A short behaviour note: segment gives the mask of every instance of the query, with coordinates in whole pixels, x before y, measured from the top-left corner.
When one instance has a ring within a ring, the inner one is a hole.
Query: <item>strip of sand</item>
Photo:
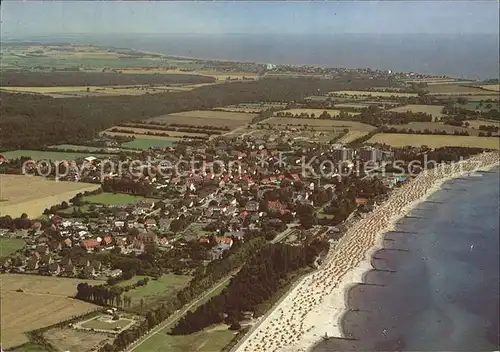
[[[384,233],[393,230],[396,223],[416,206],[441,187],[444,182],[475,170],[494,168],[499,162],[499,154],[495,152],[481,154],[455,164],[439,166],[435,169],[424,171],[413,180],[393,193],[388,201],[376,209],[365,218],[353,225],[339,242],[335,249],[331,251],[320,269],[302,279],[272,311],[233,351],[238,352],[270,351],[283,352],[303,352],[308,350],[318,342],[326,334],[331,337],[342,337],[341,318],[346,308],[345,294],[348,288],[362,281],[363,274],[372,268],[370,262],[372,254],[382,247]]]

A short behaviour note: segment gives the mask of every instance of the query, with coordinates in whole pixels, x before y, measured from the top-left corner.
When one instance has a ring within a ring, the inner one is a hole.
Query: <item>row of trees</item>
[[[199,133],[211,135],[219,135],[223,133],[222,131],[226,130],[226,128],[213,128],[206,129],[195,126],[189,126],[175,127],[171,125],[163,125],[139,123],[123,123],[118,126],[121,127],[128,127],[152,130],[165,131],[181,132],[188,133]]]
[[[457,129],[452,132],[450,132],[443,130],[432,130],[428,129],[420,130],[415,130],[410,128],[408,129],[403,128],[399,129],[394,127],[384,127],[380,130],[384,133],[391,133],[412,134],[416,134],[439,135],[451,135],[468,136],[470,135],[468,131],[466,130],[459,130]]]
[[[142,121],[130,123],[122,124],[127,126],[134,125],[134,124],[139,125],[146,126],[145,128],[149,128],[147,126],[151,125],[175,127],[196,129],[205,130],[224,130],[228,131],[231,129],[227,126],[223,126],[201,125],[183,124],[177,123],[173,123],[163,122],[152,120],[154,121]],[[138,127],[140,126],[135,126]]]
[[[147,277],[139,280],[136,283],[124,286],[115,286],[116,282],[112,280],[108,280],[107,285],[91,285],[87,283],[81,283],[77,285],[77,293],[74,298],[92,303],[105,306],[110,306],[114,305],[120,307],[131,308],[132,300],[129,296],[122,296],[122,294],[138,287],[146,286],[150,279]],[[145,303],[141,302],[141,306]]]
[[[114,132],[127,134],[138,135],[150,135],[166,137],[188,138],[191,139],[204,140],[208,139],[208,136],[203,136],[185,135],[181,136],[175,135],[177,136],[171,136],[170,134],[161,132],[150,132],[152,131],[144,132],[140,132],[128,129],[115,127],[109,130],[110,132]],[[221,132],[217,133],[213,132],[210,134],[221,134]],[[191,131],[184,131],[189,133],[193,131]]]
[[[322,243],[317,246],[293,246],[282,244],[271,244],[255,254],[242,268],[223,292],[198,308],[193,312],[188,312],[177,324],[172,330],[172,335],[189,334],[201,330],[210,325],[224,321],[235,325],[242,317],[242,313],[246,311],[254,311],[258,305],[270,299],[280,289],[286,285],[297,270],[305,268],[313,262],[319,252],[327,248],[328,244]]]

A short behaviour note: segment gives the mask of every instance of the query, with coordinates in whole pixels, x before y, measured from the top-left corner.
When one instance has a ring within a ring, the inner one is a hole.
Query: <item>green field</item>
[[[234,332],[227,329],[214,329],[211,331],[201,331],[193,334],[173,336],[168,334],[171,329],[184,314],[182,314],[169,324],[155,334],[151,335],[145,342],[133,350],[133,352],[165,351],[182,352],[187,351],[210,352],[218,352],[229,343],[234,336]],[[189,310],[193,311],[198,307],[205,303],[212,298],[220,294],[227,286],[228,282],[224,285],[222,285],[196,304]],[[193,341],[200,341],[204,344],[197,344],[198,348],[194,348]]]
[[[79,158],[83,158],[93,155],[88,153],[68,152],[46,151],[20,150],[15,150],[0,153],[7,159],[14,159],[22,157],[22,156],[29,157],[34,160],[53,160],[51,161],[74,160]],[[99,154],[94,157],[109,157],[109,154]]]
[[[157,280],[153,280],[151,277],[146,286],[138,287],[123,294],[132,299],[132,305],[137,307],[140,303],[143,298],[146,304],[154,302],[159,297],[168,295],[182,288],[191,280],[191,276],[164,274]],[[117,285],[124,286],[136,283],[139,280],[144,278],[146,276],[136,276],[129,280],[121,282]]]
[[[107,205],[134,204],[142,200],[147,199],[142,196],[137,196],[125,194],[101,193],[102,194],[93,195],[84,197],[83,200],[91,203]]]
[[[176,142],[166,140],[156,139],[135,139],[135,140],[128,142],[124,143],[121,145],[123,148],[138,149],[161,148],[170,147],[175,146]]]
[[[233,339],[235,332],[225,328],[220,330],[206,331],[202,331],[188,335],[180,335],[172,336],[160,332],[154,335],[132,351],[136,352],[147,352],[158,351],[181,352],[191,351],[204,352],[219,352]]]
[[[24,247],[25,243],[26,242],[22,239],[12,238],[6,238],[0,237],[0,257],[4,257],[7,256]]]

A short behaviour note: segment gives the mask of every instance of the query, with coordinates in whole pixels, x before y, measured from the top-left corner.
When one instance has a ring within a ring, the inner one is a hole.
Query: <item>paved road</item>
[[[145,337],[139,340],[128,347],[125,351],[130,352],[135,350],[146,341],[153,336],[159,333],[167,326],[184,315],[189,310],[198,303],[211,295],[215,291],[228,283],[232,276],[232,274],[221,281],[216,285],[188,305],[184,307],[176,313],[175,313],[169,318],[157,326],[152,329]]]
[[[174,322],[189,311],[193,307],[203,300],[211,295],[211,294],[222,286],[226,285],[232,277],[234,273],[232,273],[209,290],[188,305],[184,307],[160,324],[152,329],[149,333],[139,340],[135,342],[131,345],[124,351],[131,352],[135,350],[145,342],[153,336],[161,332],[165,327]],[[271,242],[276,243],[284,239],[292,233],[296,225],[297,224],[289,224],[286,229],[275,237]]]

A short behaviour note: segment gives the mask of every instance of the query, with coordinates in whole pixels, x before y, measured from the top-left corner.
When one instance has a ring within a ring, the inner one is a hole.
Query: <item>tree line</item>
[[[68,86],[97,86],[130,85],[128,86],[143,85],[188,84],[214,83],[216,78],[206,76],[191,74],[124,74],[108,72],[13,72],[5,71],[0,78],[0,85],[5,86],[51,87]]]
[[[415,134],[438,135],[449,135],[470,136],[469,132],[466,130],[459,130],[457,129],[452,132],[449,132],[445,130],[432,130],[428,129],[420,130],[416,130],[409,128],[410,129],[403,128],[399,129],[394,127],[390,127],[384,126],[381,130],[381,132],[386,133],[390,133],[411,134]]]
[[[171,331],[172,335],[189,334],[201,330],[211,325],[225,321],[234,326],[239,327],[238,322],[243,319],[243,312],[250,311],[255,311],[258,305],[268,300],[287,284],[297,271],[311,265],[319,253],[329,246],[324,243],[318,243],[314,246],[293,246],[279,243],[269,245],[253,255],[243,266],[239,272],[234,276],[229,285],[221,294],[212,298],[192,312],[188,312]]]

